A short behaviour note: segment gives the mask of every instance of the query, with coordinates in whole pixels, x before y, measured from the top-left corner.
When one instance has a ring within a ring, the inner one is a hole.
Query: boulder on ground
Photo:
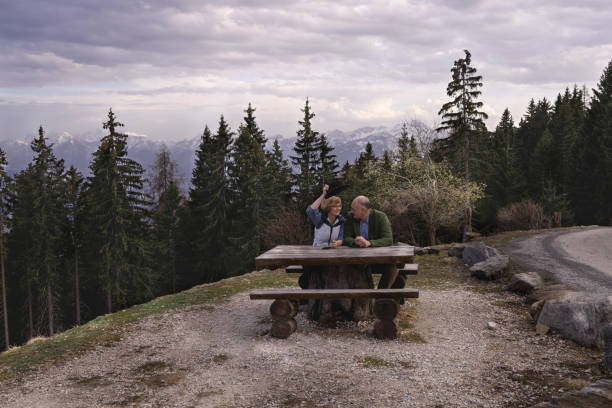
[[[557,299],[568,295],[574,293],[574,292],[562,284],[555,284],[553,285],[543,286],[535,290],[528,295],[526,299],[526,303],[532,304],[541,300],[547,301],[545,300]]]
[[[439,249],[427,247],[415,247],[414,250],[415,255],[422,255],[433,254],[437,254],[441,251]]]
[[[464,244],[454,244],[453,246],[448,249],[448,256],[462,258],[464,249],[467,246]]]
[[[527,273],[521,273],[513,275],[510,282],[505,289],[510,291],[519,292],[517,293],[527,294],[542,286],[543,282],[541,276],[536,272],[529,272]]]
[[[494,248],[486,246],[483,242],[479,242],[477,245],[473,245],[465,246],[462,255],[464,263],[470,266],[474,265],[487,259],[499,255],[498,251]]]
[[[475,264],[469,269],[472,277],[473,276],[483,280],[492,280],[500,278],[503,270],[507,268],[509,260],[509,257],[504,255],[500,255],[498,256],[494,256],[489,258],[484,261]]]
[[[546,301],[540,313],[537,321],[538,325],[547,325],[565,337],[585,345],[593,346],[603,349],[604,345],[603,329],[612,319],[612,296],[600,295],[596,296],[583,292],[574,292],[563,297]]]
[[[572,407],[607,408],[612,407],[612,379],[602,379],[590,385],[583,388],[579,391],[574,390],[565,393],[561,396],[556,398],[549,402],[545,402],[537,404],[532,408],[549,408]]]

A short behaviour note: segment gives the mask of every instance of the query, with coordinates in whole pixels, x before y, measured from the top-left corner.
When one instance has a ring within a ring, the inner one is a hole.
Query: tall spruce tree
[[[301,127],[297,132],[297,139],[293,149],[296,156],[290,156],[293,165],[298,168],[294,181],[296,195],[298,204],[304,206],[311,201],[318,183],[317,176],[317,171],[320,166],[320,142],[319,133],[313,130],[311,121],[316,116],[312,111],[307,98],[303,109],[300,110],[304,113],[303,120],[298,122]]]
[[[162,294],[173,293],[177,292],[177,256],[178,250],[181,207],[183,200],[180,190],[177,172],[177,164],[171,157],[170,152],[164,144],[156,154],[152,170],[150,183],[155,203],[152,211],[153,231],[156,249],[154,256],[159,279],[157,292]]]
[[[34,153],[34,157],[31,168],[34,181],[33,223],[35,227],[32,244],[36,251],[40,274],[42,278],[42,293],[46,300],[48,332],[51,337],[55,332],[57,300],[55,294],[61,281],[57,275],[59,269],[62,238],[62,226],[65,222],[66,214],[63,199],[63,192],[64,162],[56,158],[52,149],[53,145],[48,143],[41,125],[39,129],[39,137],[33,140],[31,147]]]
[[[110,132],[103,137],[90,165],[91,174],[88,178],[85,193],[86,212],[91,227],[88,232],[88,243],[94,247],[89,256],[98,253],[100,257],[93,260],[105,295],[107,313],[112,313],[114,305],[124,306],[129,303],[137,302],[151,297],[153,292],[154,274],[147,264],[150,257],[150,248],[148,248],[148,214],[146,208],[151,204],[143,192],[143,168],[139,163],[127,156],[127,135],[119,132],[119,128],[123,126],[110,108],[106,121],[102,127]]]
[[[254,115],[255,109],[249,103],[244,120],[238,130],[238,135],[233,145],[232,154],[232,159],[229,165],[229,173],[233,195],[233,217],[231,227],[231,239],[233,247],[237,250],[236,258],[240,260],[239,269],[243,271],[254,267],[254,258],[258,255],[260,250],[261,229],[265,212],[264,204],[266,193],[265,179],[266,167],[266,159],[264,148],[266,141],[264,133],[257,124]]]
[[[465,57],[455,61],[451,70],[452,79],[447,88],[447,95],[453,99],[444,104],[438,113],[442,118],[441,126],[437,130],[447,130],[451,133],[445,142],[446,146],[445,154],[458,170],[463,163],[466,183],[470,181],[470,140],[476,132],[482,131],[485,127],[483,120],[488,118],[487,114],[480,110],[484,103],[476,100],[481,94],[479,88],[483,86],[482,76],[476,74],[476,69],[471,64],[471,53],[464,49]],[[460,161],[458,152],[462,152]]]
[[[317,177],[319,181],[318,185],[322,188],[324,184],[329,184],[336,179],[337,175],[338,164],[336,159],[337,155],[333,154],[334,148],[329,144],[325,135],[321,134],[318,141],[319,157],[319,167],[317,171]]]
[[[192,187],[190,191],[190,214],[192,228],[198,228],[192,232],[193,242],[197,251],[193,255],[193,263],[195,270],[205,282],[218,280],[230,274],[234,259],[230,254],[231,248],[229,238],[231,223],[230,217],[232,193],[229,182],[228,169],[233,134],[222,114],[219,123],[217,133],[213,136],[207,126],[204,131],[199,149],[196,153],[196,165],[193,171],[192,182]]]
[[[81,193],[83,186],[84,179],[81,173],[72,165],[66,173],[66,198],[65,200],[67,208],[68,224],[68,230],[70,237],[70,243],[72,247],[74,283],[74,291],[75,321],[77,325],[81,325],[81,293],[80,289],[81,285],[79,271],[79,252],[83,244],[82,239],[82,232],[83,227],[82,222],[82,204]]]
[[[9,201],[9,190],[11,181],[6,170],[8,164],[5,153],[0,147],[0,279],[2,302],[2,314],[4,334],[4,341],[5,349],[9,348],[10,342],[8,318],[7,293],[5,264],[6,258],[5,231],[8,227],[8,223],[10,214]]]
[[[272,150],[266,153],[266,166],[264,184],[266,188],[265,201],[265,209],[267,214],[265,219],[270,219],[273,214],[277,212],[277,210],[291,201],[292,179],[292,172],[287,160],[283,158],[283,153],[277,140],[274,140]]]
[[[573,198],[576,208],[576,219],[581,223],[596,223],[602,225],[612,225],[612,210],[610,204],[612,200],[612,188],[609,183],[612,177],[612,61],[610,61],[599,80],[597,88],[592,90],[593,95],[587,110],[582,131],[582,140],[577,150],[578,160],[573,185]]]

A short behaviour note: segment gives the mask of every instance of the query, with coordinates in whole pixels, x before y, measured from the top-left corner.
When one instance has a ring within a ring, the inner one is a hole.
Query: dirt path
[[[511,242],[505,246],[504,252],[510,255],[513,259],[531,269],[536,270],[546,277],[554,281],[563,283],[574,289],[586,291],[593,293],[612,293],[612,228],[608,227],[594,228],[546,233],[537,235]]]
[[[348,323],[338,328],[325,328],[306,320],[303,312],[298,315],[298,331],[287,340],[272,339],[267,333],[270,324],[267,301],[250,301],[244,292],[225,302],[146,319],[127,328],[120,341],[94,350],[61,365],[45,368],[0,391],[0,407],[96,407],[119,406],[164,407],[519,407],[545,400],[570,388],[578,388],[593,381],[591,369],[599,364],[601,356],[556,337],[542,337],[535,334],[521,298],[506,293],[488,292],[480,293],[460,287],[452,290],[422,290],[420,299],[402,308],[401,321],[404,328],[398,341],[378,341],[367,335],[371,323]],[[488,321],[498,323],[497,330],[486,329]]]

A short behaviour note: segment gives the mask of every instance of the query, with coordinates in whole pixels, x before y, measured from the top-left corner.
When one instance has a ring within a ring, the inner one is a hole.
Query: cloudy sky
[[[612,4],[607,0],[474,1],[469,0],[396,1],[176,0],[0,0],[0,140],[24,138],[35,133],[40,123],[50,132],[78,134],[102,132],[101,123],[111,105],[128,132],[156,139],[175,140],[196,137],[207,123],[214,128],[221,113],[236,128],[249,101],[256,107],[258,122],[270,135],[294,136],[306,96],[310,98],[315,114],[316,130],[352,130],[362,126],[392,125],[415,118],[434,123],[445,97],[453,61],[463,56],[463,48],[472,52],[472,63],[484,77],[482,100],[490,117],[488,125],[494,127],[503,109],[508,106],[518,123],[530,98],[552,97],[569,85],[594,87],[607,63],[612,59]]]

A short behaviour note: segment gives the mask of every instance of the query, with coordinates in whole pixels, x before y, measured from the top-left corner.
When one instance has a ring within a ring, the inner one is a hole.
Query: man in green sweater
[[[386,214],[381,211],[370,208],[370,202],[368,198],[364,196],[358,196],[352,201],[351,208],[352,217],[349,217],[345,225],[343,245],[365,248],[370,247],[392,246],[393,241],[391,225]],[[398,271],[395,265],[372,265],[372,273],[383,273],[378,285],[378,289],[390,288],[398,275]]]

